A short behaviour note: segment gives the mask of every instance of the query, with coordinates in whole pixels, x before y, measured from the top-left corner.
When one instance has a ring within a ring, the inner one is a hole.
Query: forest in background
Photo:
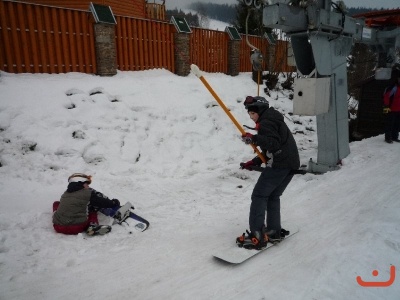
[[[182,9],[167,10],[167,16],[181,16],[185,17],[188,23],[193,26],[200,26],[199,20],[200,16],[206,17],[228,23],[233,25],[237,22],[238,14],[240,14],[241,6],[242,1],[238,0],[238,4],[235,5],[221,4],[197,2],[190,4],[187,8],[196,12],[195,14],[191,13],[185,13]],[[348,10],[347,14],[351,16],[376,10],[364,7],[348,7],[347,10]],[[384,10],[383,8],[379,10]]]

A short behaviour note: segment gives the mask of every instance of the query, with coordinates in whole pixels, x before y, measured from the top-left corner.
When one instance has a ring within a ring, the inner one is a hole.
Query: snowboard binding
[[[132,209],[133,211],[134,207],[130,202],[127,202],[127,203],[119,208],[115,213],[113,217],[115,219],[115,223],[121,224],[122,223],[128,218],[130,217],[131,209]]]
[[[133,228],[137,230],[142,232],[146,230],[150,225],[149,221],[138,215],[133,212],[134,206],[128,201],[126,204],[120,207],[109,208],[101,209],[101,213],[105,215],[113,218],[113,224],[123,225],[124,227]]]
[[[256,231],[254,234],[248,231],[248,230],[236,239],[236,245],[240,248],[260,250],[264,249],[268,243],[277,244],[283,240],[286,236],[290,235],[290,232],[282,228],[280,233],[275,232],[263,232],[263,233]]]
[[[239,248],[244,248],[249,250],[253,249],[257,250],[261,250],[267,246],[268,238],[266,235],[258,231],[257,230],[254,234],[246,230],[246,233],[244,233],[236,239],[236,243]]]

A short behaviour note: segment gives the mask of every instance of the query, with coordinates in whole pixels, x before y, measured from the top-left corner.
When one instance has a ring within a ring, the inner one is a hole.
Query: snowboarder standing
[[[80,173],[73,173],[68,179],[68,185],[67,190],[62,194],[60,201],[53,202],[53,227],[57,232],[65,234],[77,234],[84,231],[89,235],[105,234],[111,231],[111,226],[103,225],[98,225],[97,213],[97,209],[102,208],[115,208],[120,206],[119,200],[115,199],[111,200],[99,192],[89,187],[91,183],[91,176]]]
[[[290,130],[285,123],[283,115],[270,106],[265,98],[257,96],[255,97],[247,96],[244,104],[250,117],[256,124],[257,134],[246,133],[241,139],[247,144],[253,144],[260,147],[264,156],[270,158],[266,167],[262,172],[255,186],[251,196],[251,202],[249,220],[250,231],[237,238],[237,242],[238,246],[250,249],[260,249],[266,246],[267,242],[279,242],[284,236],[281,226],[280,203],[280,197],[292,179],[293,175],[291,171],[300,168],[300,161],[297,146],[293,136]],[[262,162],[261,158],[256,157],[251,160],[241,164],[242,168],[250,170],[255,166],[261,166]],[[267,221],[265,227],[265,212],[267,212]]]

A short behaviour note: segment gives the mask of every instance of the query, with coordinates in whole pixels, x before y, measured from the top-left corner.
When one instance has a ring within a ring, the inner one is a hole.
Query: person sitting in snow
[[[270,106],[268,102],[264,97],[255,96],[257,97],[247,96],[244,104],[250,117],[256,124],[257,134],[253,135],[249,132],[242,136],[242,140],[247,144],[253,144],[260,147],[264,156],[270,158],[267,165],[261,174],[252,192],[249,219],[250,231],[236,239],[238,246],[250,249],[260,249],[266,246],[267,242],[277,243],[288,233],[281,226],[280,203],[280,197],[292,179],[294,174],[290,170],[297,170],[300,166],[300,160],[297,146],[293,136],[290,130],[285,123],[283,115]],[[255,166],[261,166],[262,162],[261,157],[256,157],[245,163],[241,163],[242,168],[250,170]],[[264,223],[266,210],[267,214],[266,227]]]
[[[67,190],[62,194],[60,201],[53,202],[53,226],[56,232],[67,234],[77,234],[84,231],[89,235],[105,234],[111,231],[111,226],[99,225],[96,210],[99,208],[113,208],[121,206],[119,200],[115,199],[110,200],[110,199],[101,193],[89,187],[91,183],[91,176],[80,173],[73,173],[68,179],[68,185]]]

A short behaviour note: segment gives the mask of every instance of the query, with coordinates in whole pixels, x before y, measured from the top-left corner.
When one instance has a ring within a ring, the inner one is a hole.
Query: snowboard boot
[[[278,231],[276,230],[270,230],[266,229],[265,232],[265,233],[267,236],[268,242],[270,242],[274,244],[276,244],[283,240],[285,237],[286,236],[290,234],[290,232],[282,228],[282,229]]]
[[[90,236],[99,235],[103,235],[109,233],[111,230],[111,226],[105,225],[92,224],[87,228],[86,233]]]
[[[254,233],[250,233],[250,232],[246,230],[246,233],[244,233],[236,239],[236,243],[238,247],[248,249],[253,249],[260,250],[266,247],[268,241],[267,236],[260,231],[255,231]]]
[[[279,243],[282,239],[281,236],[280,231],[274,230],[268,230],[268,228],[265,232],[266,236],[267,234],[267,239],[269,243],[275,244]]]
[[[282,239],[286,236],[290,235],[290,231],[284,230],[286,229],[281,228],[281,237]]]

